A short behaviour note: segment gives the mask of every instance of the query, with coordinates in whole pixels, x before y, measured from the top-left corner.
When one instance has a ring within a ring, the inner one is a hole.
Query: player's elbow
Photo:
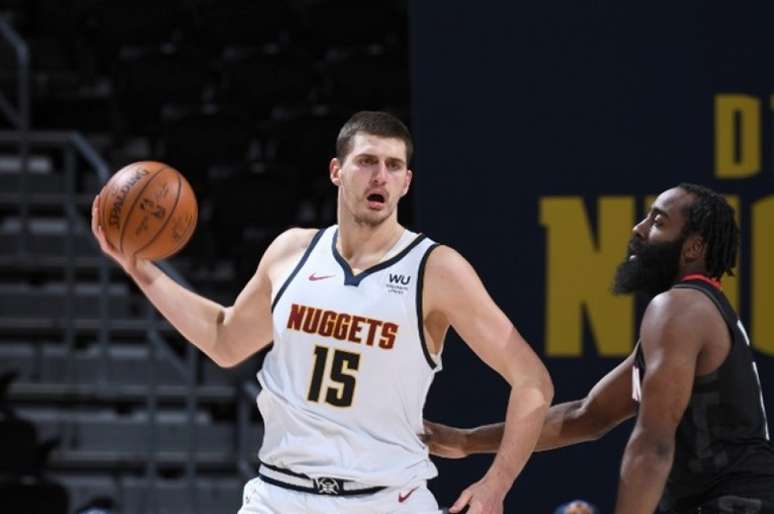
[[[231,340],[230,333],[233,332],[229,330],[228,321],[230,308],[221,308],[217,315],[215,322],[215,336],[213,342],[209,345],[207,353],[208,357],[218,366],[222,368],[233,368],[243,361],[233,350],[235,346]]]
[[[554,385],[549,373],[544,367],[542,373],[541,373],[537,383],[538,383],[538,387],[542,394],[548,408],[552,404],[555,393]]]
[[[211,351],[207,352],[207,356],[219,367],[225,369],[232,368],[238,365],[241,361],[234,356],[231,352],[227,351],[228,345],[216,342]]]
[[[219,367],[223,369],[227,369],[235,367],[242,362],[229,356],[219,353],[213,353],[209,355],[209,356],[212,361]]]
[[[654,465],[663,464],[671,466],[674,455],[675,442],[674,437],[660,431],[647,430],[640,427],[636,427],[627,446],[627,451],[637,456],[641,459],[645,459],[653,463]]]
[[[510,367],[506,373],[507,378],[512,387],[528,387],[535,390],[540,393],[547,407],[550,407],[554,397],[555,391],[552,379],[547,369],[537,356],[533,354],[531,359],[527,360],[513,360],[517,364]]]
[[[538,388],[542,393],[548,407],[552,404],[555,392],[553,381],[546,367],[541,362],[539,366],[536,366],[536,374],[535,378]]]

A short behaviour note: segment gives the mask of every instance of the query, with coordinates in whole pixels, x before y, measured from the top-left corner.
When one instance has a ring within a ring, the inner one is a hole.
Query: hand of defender
[[[98,193],[93,202],[91,212],[91,225],[92,233],[99,243],[101,250],[107,255],[113,259],[125,270],[129,272],[137,267],[137,259],[134,257],[128,257],[121,254],[109,243],[99,222],[99,204],[100,196]]]
[[[465,430],[436,423],[424,420],[424,433],[420,435],[421,439],[428,445],[430,454],[445,458],[454,459],[459,459],[467,456],[466,445],[466,441],[467,431]]]
[[[449,513],[454,514],[463,512],[465,507],[469,507],[465,514],[503,514],[503,501],[507,492],[486,478],[485,478],[468,487],[463,491],[453,506],[449,508]]]

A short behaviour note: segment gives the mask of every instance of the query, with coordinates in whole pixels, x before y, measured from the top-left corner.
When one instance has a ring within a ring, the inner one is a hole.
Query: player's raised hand
[[[470,486],[463,491],[453,506],[449,508],[449,512],[453,514],[461,513],[466,506],[470,507],[465,514],[503,514],[503,502],[508,490],[490,480],[485,477],[481,480]]]
[[[107,240],[104,231],[99,222],[100,220],[99,210],[100,204],[100,196],[98,193],[93,202],[91,212],[91,229],[94,236],[97,240],[102,251],[117,262],[123,268],[128,271],[136,266],[136,258],[125,256],[118,252],[116,248]]]
[[[424,420],[424,432],[420,437],[428,446],[431,454],[445,458],[454,459],[465,458],[468,454],[466,447],[466,439],[468,430],[451,427],[445,425]]]

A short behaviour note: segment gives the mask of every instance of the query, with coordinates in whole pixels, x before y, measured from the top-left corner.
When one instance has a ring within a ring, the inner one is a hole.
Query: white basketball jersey
[[[382,262],[356,275],[336,249],[338,226],[319,230],[301,259],[273,298],[274,345],[267,355],[258,377],[262,387],[257,402],[265,423],[265,432],[260,458],[263,462],[313,477],[332,477],[381,486],[400,486],[415,480],[427,480],[438,474],[429,458],[427,448],[418,436],[423,430],[423,409],[426,395],[441,362],[428,352],[424,337],[421,294],[425,260],[435,242],[407,230]]]

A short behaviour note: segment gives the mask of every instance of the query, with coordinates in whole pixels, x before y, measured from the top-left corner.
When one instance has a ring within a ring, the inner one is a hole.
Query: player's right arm
[[[583,399],[553,405],[548,411],[535,451],[549,450],[598,439],[622,422],[634,416],[636,412],[636,404],[632,398],[631,379],[634,354],[631,355],[599,381]],[[431,453],[445,458],[459,458],[478,453],[497,453],[503,435],[504,423],[499,423],[477,427],[470,429],[462,429],[425,421],[425,437]]]
[[[272,284],[278,284],[282,275],[303,252],[314,234],[314,230],[291,229],[278,236],[265,252],[254,275],[240,293],[232,306],[226,307],[193,292],[178,284],[150,261],[123,256],[108,243],[98,222],[97,208],[100,197],[96,197],[92,209],[92,231],[102,250],[121,266],[158,310],[181,334],[221,367],[235,366],[266,346],[271,342],[273,331],[271,313]]]

